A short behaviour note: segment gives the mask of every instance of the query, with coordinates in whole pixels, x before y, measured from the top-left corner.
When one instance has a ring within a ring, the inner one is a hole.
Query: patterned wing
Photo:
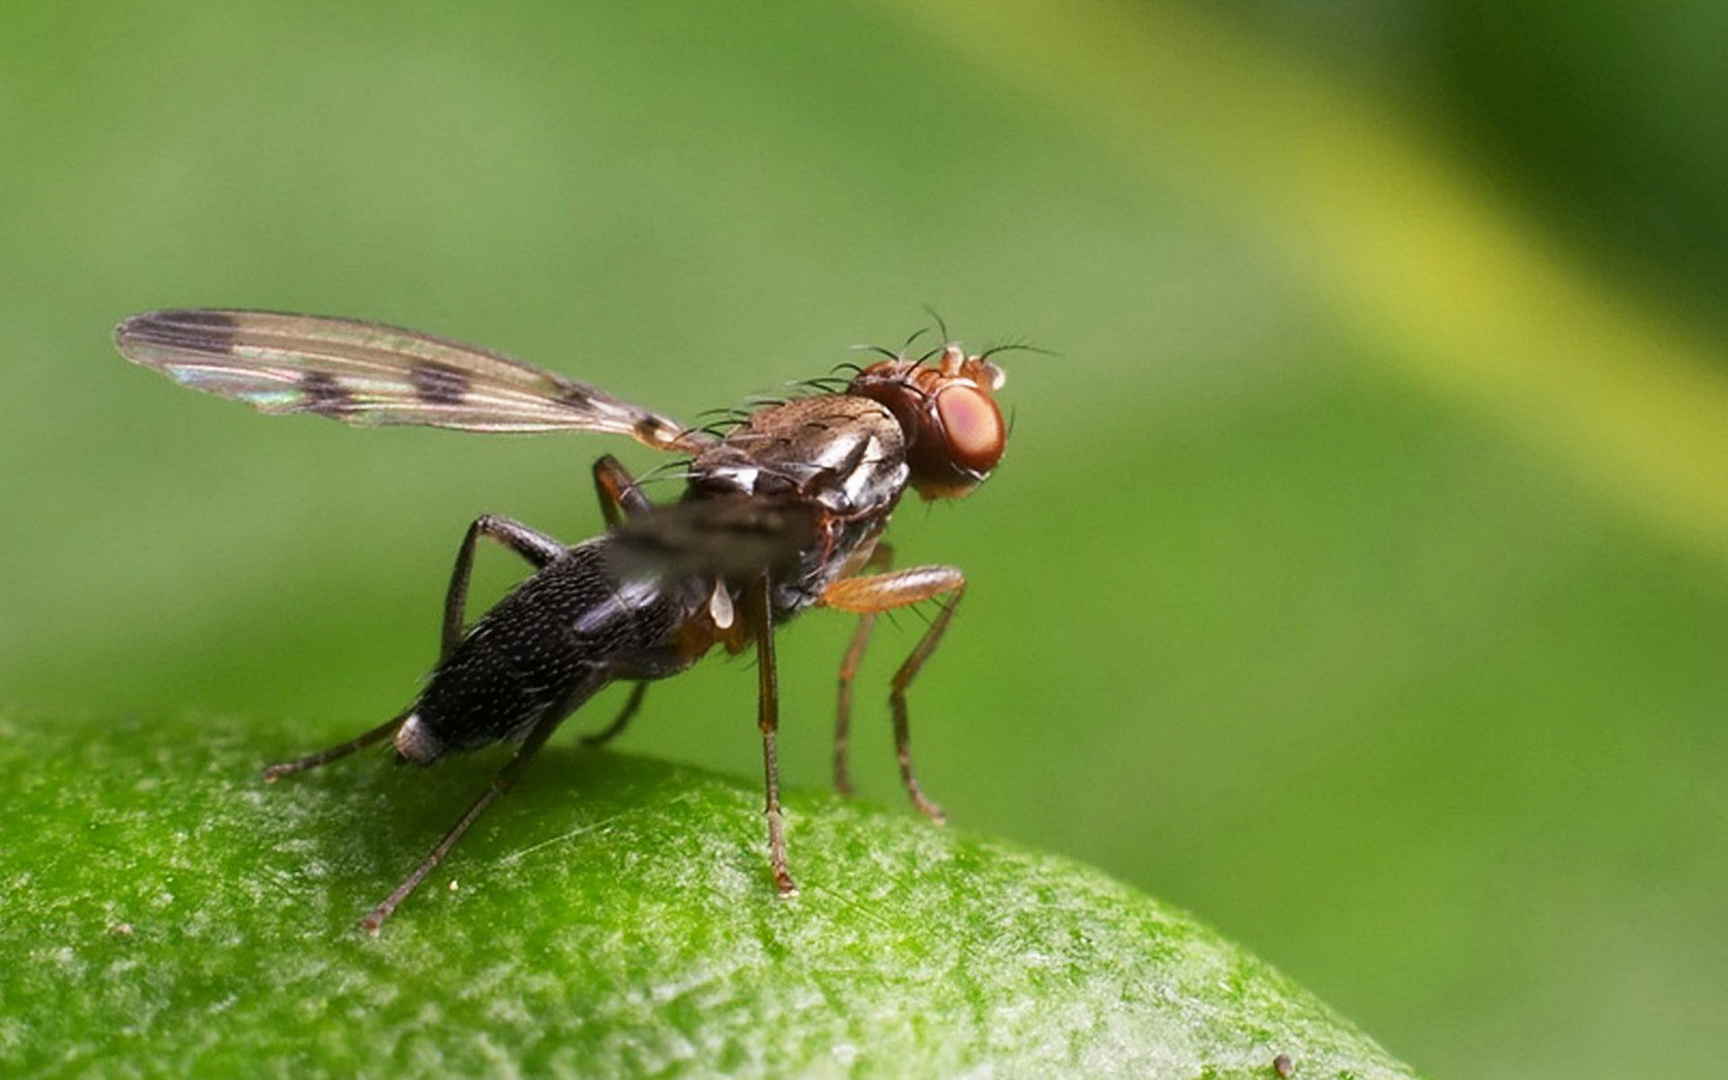
[[[128,318],[115,329],[117,347],[125,359],[163,372],[182,386],[247,402],[264,413],[311,413],[358,425],[411,424],[483,432],[597,431],[627,435],[655,449],[696,452],[713,443],[713,436],[685,429],[672,419],[615,398],[600,389],[486,349],[398,327],[355,320],[247,310],[188,309],[149,312]]]

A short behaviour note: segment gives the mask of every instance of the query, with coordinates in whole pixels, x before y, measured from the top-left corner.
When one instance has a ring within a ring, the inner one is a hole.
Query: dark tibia
[[[484,535],[505,544],[538,570],[567,550],[559,541],[511,519],[483,514],[472,522],[460,546],[446,596],[441,641],[440,660],[447,660],[462,639],[465,619],[465,606],[477,538]]]
[[[771,584],[768,575],[762,574],[753,590],[749,616],[754,626],[757,641],[759,684],[759,729],[762,735],[765,782],[765,814],[768,820],[771,869],[777,890],[783,898],[796,895],[797,887],[789,871],[779,793],[777,752],[778,706],[777,674],[773,644],[773,626],[771,610]]]
[[[586,746],[597,747],[603,745],[623,732],[639,709],[644,698],[648,684],[646,680],[637,682],[625,704],[617,716],[607,728],[595,733],[582,736],[581,741]]]

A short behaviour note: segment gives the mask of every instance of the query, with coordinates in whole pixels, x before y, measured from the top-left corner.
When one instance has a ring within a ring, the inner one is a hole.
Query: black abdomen
[[[680,671],[672,641],[692,601],[682,590],[668,590],[657,582],[622,582],[605,559],[606,537],[571,548],[512,591],[471,628],[453,654],[434,671],[395,742],[403,757],[425,764],[448,752],[525,736],[534,723],[551,712],[567,716],[614,677],[648,678]]]

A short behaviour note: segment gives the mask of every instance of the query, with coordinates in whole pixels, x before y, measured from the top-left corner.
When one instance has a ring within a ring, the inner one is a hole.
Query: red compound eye
[[[1004,452],[1005,430],[999,410],[992,399],[975,387],[964,385],[952,385],[940,391],[935,404],[944,430],[949,451],[955,463],[965,468],[982,472],[992,470]]]

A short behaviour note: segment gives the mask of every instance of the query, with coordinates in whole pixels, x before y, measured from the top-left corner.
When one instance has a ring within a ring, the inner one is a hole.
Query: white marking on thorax
[[[883,447],[879,439],[873,434],[868,437],[860,464],[844,479],[842,489],[848,502],[854,506],[858,506],[880,481],[882,475]]]
[[[761,470],[754,466],[728,466],[714,467],[707,475],[724,483],[740,493],[752,494]]]

